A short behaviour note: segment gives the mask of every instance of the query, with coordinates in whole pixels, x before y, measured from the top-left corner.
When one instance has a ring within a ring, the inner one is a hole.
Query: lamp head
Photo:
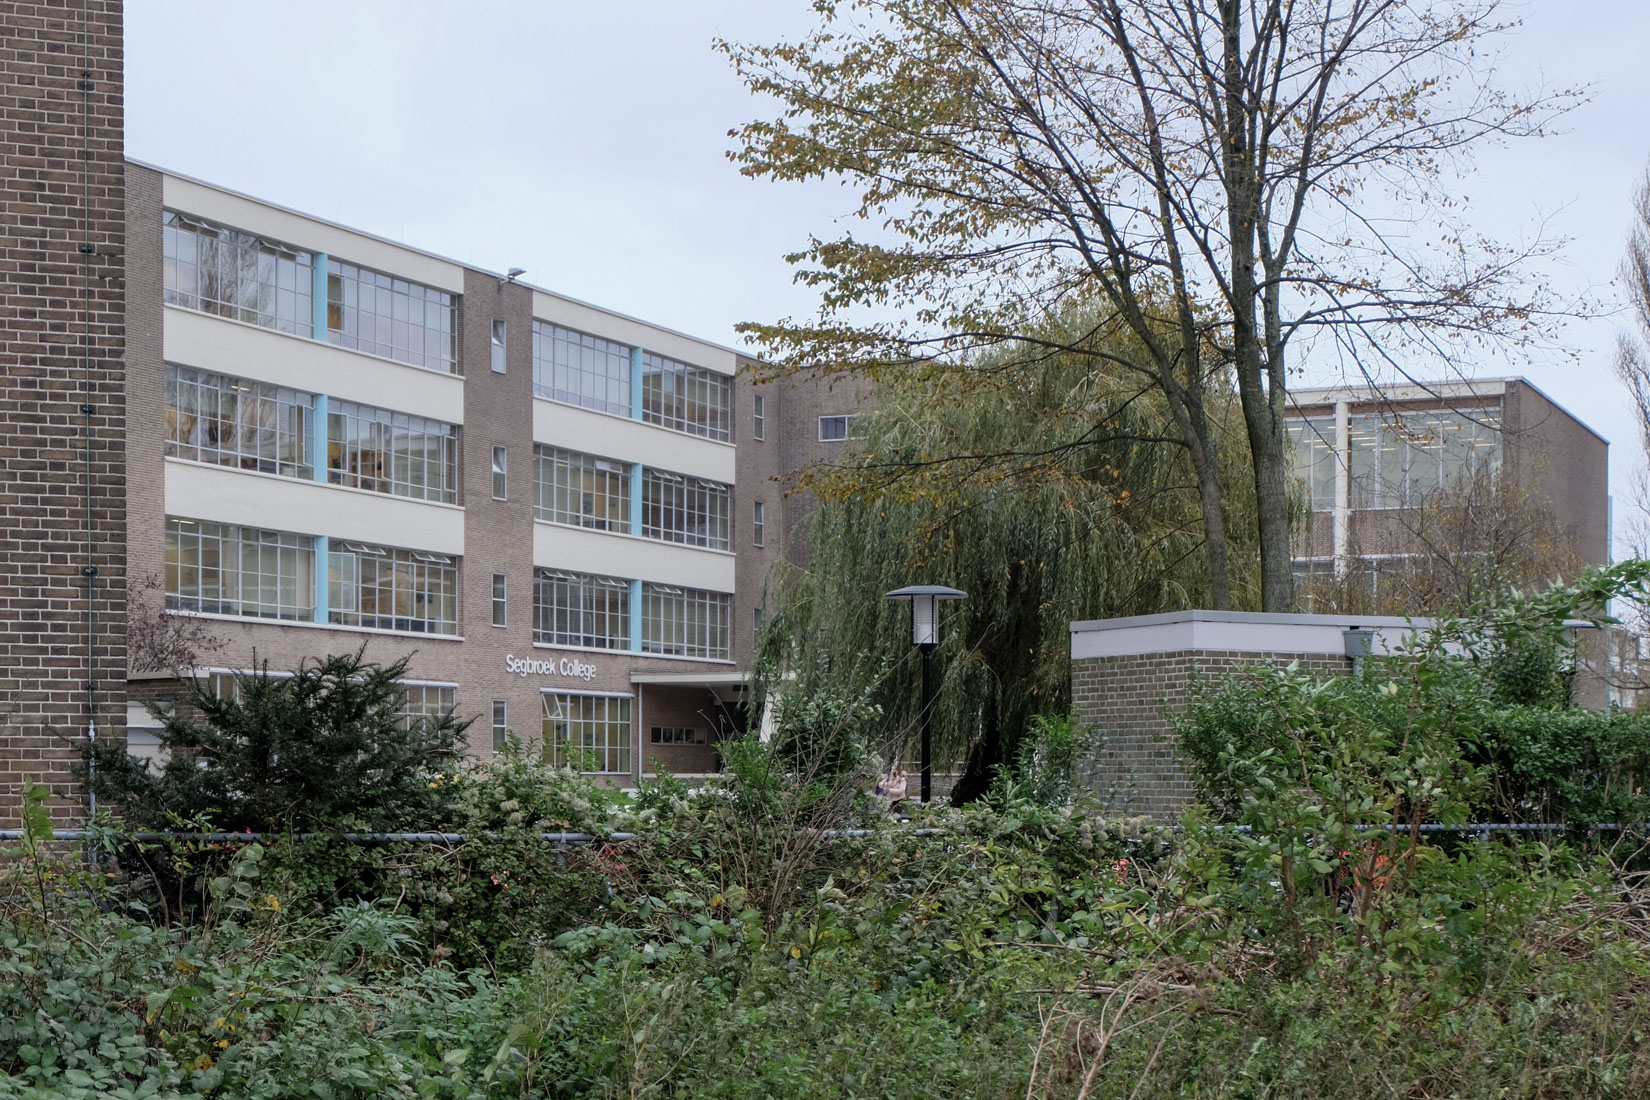
[[[920,647],[931,647],[937,644],[937,603],[943,600],[962,600],[968,595],[960,590],[941,586],[917,585],[886,592],[886,598],[911,601],[913,613],[913,644]]]

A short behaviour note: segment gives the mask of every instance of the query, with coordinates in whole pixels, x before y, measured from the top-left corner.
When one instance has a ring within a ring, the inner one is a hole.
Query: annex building
[[[6,128],[0,290],[7,331],[0,357],[0,497],[7,519],[0,537],[0,817],[13,817],[24,779],[50,783],[59,804],[79,805],[69,774],[80,737],[118,737],[142,753],[156,743],[147,703],[177,696],[177,674],[144,651],[162,609],[200,623],[212,643],[189,674],[219,680],[266,663],[272,671],[359,647],[379,663],[410,655],[408,713],[453,709],[471,719],[470,749],[485,753],[511,733],[626,785],[661,763],[686,774],[714,770],[717,741],[760,719],[745,708],[745,664],[763,613],[764,585],[809,502],[786,499],[779,476],[834,451],[849,434],[854,395],[806,382],[751,383],[737,350],[124,157],[120,2],[12,4],[0,50]]]
[[[1296,475],[1310,514],[1299,528],[1295,551],[1297,578],[1358,572],[1378,587],[1382,566],[1413,554],[1451,550],[1420,545],[1414,515],[1424,508],[1473,506],[1472,487],[1506,487],[1537,509],[1574,558],[1584,563],[1606,563],[1611,549],[1607,441],[1523,378],[1504,378],[1386,386],[1348,386],[1290,391],[1288,425]]]

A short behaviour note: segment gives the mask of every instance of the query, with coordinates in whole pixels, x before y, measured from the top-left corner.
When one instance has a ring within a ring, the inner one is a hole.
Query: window
[[[631,699],[627,697],[546,693],[543,697],[543,741],[545,757],[554,765],[601,773],[628,773],[631,769]]]
[[[493,372],[502,374],[506,373],[506,322],[500,319],[493,319],[491,329],[491,368]]]
[[[165,302],[256,325],[303,336],[313,335],[313,257],[306,251],[169,210],[163,214],[163,278]]]
[[[762,501],[753,502],[753,545],[762,548],[765,544],[765,507]]]
[[[492,576],[492,626],[497,627],[505,627],[507,623],[507,579],[505,574],[495,573]]]
[[[644,421],[687,433],[724,441],[729,440],[731,381],[727,376],[649,353],[643,357],[642,408]]]
[[[334,399],[328,406],[328,481],[332,484],[424,500],[453,503],[457,500],[457,427],[443,422]]]
[[[752,436],[755,441],[763,441],[765,437],[765,397],[761,395],[753,395],[753,416]]]
[[[625,417],[630,417],[632,400],[631,347],[536,320],[533,327],[534,390],[540,396]]]
[[[446,555],[348,542],[335,542],[329,555],[329,622],[341,625],[447,635],[457,635],[457,565]]]
[[[630,647],[629,583],[621,579],[540,569],[537,573],[534,590],[534,641],[543,644],[622,650]]]
[[[1445,410],[1403,414],[1392,418],[1377,413],[1351,417],[1348,462],[1354,508],[1415,508],[1440,489],[1447,488],[1464,479],[1495,472],[1500,462],[1499,410],[1487,409],[1465,414]]]
[[[697,745],[708,744],[708,730],[685,727],[651,727],[650,742],[656,745]]]
[[[731,597],[727,594],[685,589],[649,583],[642,586],[643,613],[642,648],[644,652],[725,660],[729,658],[729,621]]]
[[[491,726],[492,740],[492,748],[495,753],[506,749],[508,738],[507,707],[507,700],[493,700],[492,705],[492,722]]]
[[[410,733],[428,735],[443,719],[451,716],[456,708],[456,686],[450,685],[402,684],[403,698],[401,713],[402,726]],[[453,731],[450,727],[441,733],[439,748],[449,751],[455,749]]]
[[[1294,475],[1306,486],[1309,508],[1319,511],[1330,511],[1335,507],[1336,485],[1339,468],[1336,452],[1336,422],[1332,416],[1288,421],[1287,429],[1292,450]]]
[[[759,606],[753,608],[753,633],[760,634],[764,625],[765,619],[765,607]]]
[[[457,342],[455,298],[451,293],[333,259],[329,265],[327,280],[327,340],[334,344],[405,363],[453,373],[457,367]]]
[[[492,495],[493,499],[502,501],[507,499],[507,449],[502,446],[493,446],[492,451]]]
[[[630,533],[631,476],[628,464],[556,448],[535,447],[535,519],[621,533]]]
[[[845,440],[853,436],[852,424],[856,418],[856,414],[846,414],[842,415],[824,416],[819,417],[819,440],[833,442]]]
[[[314,617],[314,547],[309,536],[168,517],[165,535],[166,606],[171,609],[219,614],[300,621]]]
[[[313,399],[309,393],[168,364],[165,368],[165,452],[167,456],[307,479],[313,472],[308,451],[308,428]]]
[[[731,493],[730,486],[697,478],[648,468],[643,473],[643,535],[650,538],[724,550],[730,546],[728,525]]]

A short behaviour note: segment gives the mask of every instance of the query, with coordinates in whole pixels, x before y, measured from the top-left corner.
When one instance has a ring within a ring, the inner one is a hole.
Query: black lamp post
[[[932,708],[931,654],[937,643],[937,603],[943,600],[958,600],[966,598],[966,592],[946,587],[917,585],[899,589],[886,593],[889,599],[908,600],[912,603],[913,643],[921,651],[921,776],[920,799],[925,806],[931,799],[931,742]]]

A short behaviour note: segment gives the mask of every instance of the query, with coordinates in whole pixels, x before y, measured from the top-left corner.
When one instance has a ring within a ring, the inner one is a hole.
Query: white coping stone
[[[1430,628],[1433,620],[1392,617],[1222,612],[1195,610],[1153,615],[1073,622],[1070,626],[1072,660],[1191,651],[1316,654],[1345,656],[1345,631],[1357,627],[1376,631],[1371,653],[1384,656],[1416,632]]]

